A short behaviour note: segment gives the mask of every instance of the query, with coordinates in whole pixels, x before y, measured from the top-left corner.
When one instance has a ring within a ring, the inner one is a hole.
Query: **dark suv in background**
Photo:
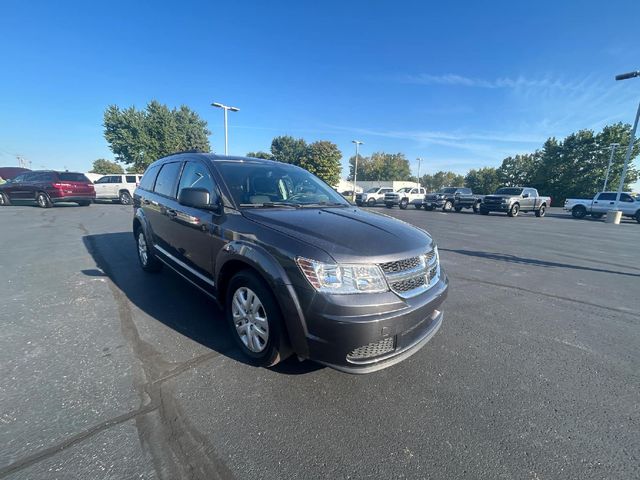
[[[384,368],[413,354],[437,332],[443,317],[441,306],[447,294],[448,280],[440,266],[437,245],[425,231],[391,218],[354,207],[321,180],[299,167],[267,160],[184,153],[163,158],[150,165],[135,192],[133,228],[140,264],[145,271],[157,271],[164,264],[216,299],[223,307],[234,339],[246,357],[258,365],[272,366],[292,353],[351,373],[364,373]]]
[[[82,206],[88,206],[95,198],[95,192],[93,184],[84,174],[75,172],[41,171],[31,171],[20,174],[0,186],[0,206],[8,205],[14,202],[35,202],[39,207],[46,208],[52,207],[54,203],[67,202],[72,202]]]

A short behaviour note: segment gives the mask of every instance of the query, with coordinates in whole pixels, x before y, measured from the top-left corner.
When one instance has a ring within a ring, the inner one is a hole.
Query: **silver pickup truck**
[[[525,187],[504,187],[498,189],[494,194],[485,196],[480,206],[480,214],[487,215],[491,212],[504,212],[510,217],[515,217],[521,212],[534,212],[537,217],[544,217],[547,208],[551,203],[550,197],[546,196],[540,196],[538,192],[535,188]]]
[[[566,198],[564,205],[564,210],[571,213],[574,218],[583,218],[589,215],[594,218],[600,218],[610,210],[615,209],[617,192],[600,192],[595,195],[593,199],[588,199]],[[622,212],[623,216],[634,218],[640,223],[640,197],[627,192],[621,194],[618,209]]]

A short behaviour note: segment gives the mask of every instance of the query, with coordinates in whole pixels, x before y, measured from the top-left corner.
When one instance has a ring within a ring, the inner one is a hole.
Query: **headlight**
[[[388,287],[383,273],[379,266],[366,264],[329,264],[305,258],[299,257],[296,261],[299,267],[311,285],[319,292],[342,294],[369,293],[376,293],[388,291]]]

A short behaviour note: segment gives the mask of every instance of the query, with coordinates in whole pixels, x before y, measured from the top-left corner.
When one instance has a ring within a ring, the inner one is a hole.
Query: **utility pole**
[[[628,167],[630,159],[635,142],[635,136],[640,116],[640,103],[639,103],[633,127],[631,133],[621,177],[616,198],[615,209],[618,210],[619,203]],[[615,76],[616,80],[624,80],[637,77],[640,77],[640,71],[635,71]]]
[[[210,105],[218,108],[222,108],[224,111],[224,125],[225,147],[225,155],[228,155],[228,118],[227,113],[229,110],[235,112],[239,111],[239,108],[225,105],[215,102]]]
[[[620,145],[617,143],[613,143],[609,146],[611,147],[611,152],[607,170],[603,188],[603,191],[606,191],[608,181],[611,167],[615,152],[616,148]]]
[[[421,170],[421,163],[422,159],[419,157],[417,158],[418,164],[418,187],[422,186],[421,185],[421,176],[420,178]]]
[[[355,202],[356,189],[357,171],[359,152],[359,145],[363,145],[363,142],[358,140],[352,140],[352,141],[356,146],[356,153],[354,166],[353,187],[352,197],[352,201]]]

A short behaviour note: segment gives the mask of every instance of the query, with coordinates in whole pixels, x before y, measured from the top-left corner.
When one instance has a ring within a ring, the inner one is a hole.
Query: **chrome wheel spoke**
[[[244,345],[252,352],[259,353],[265,349],[269,338],[269,327],[266,312],[258,296],[250,289],[246,287],[240,287],[235,292],[232,299],[232,316],[237,334]]]

